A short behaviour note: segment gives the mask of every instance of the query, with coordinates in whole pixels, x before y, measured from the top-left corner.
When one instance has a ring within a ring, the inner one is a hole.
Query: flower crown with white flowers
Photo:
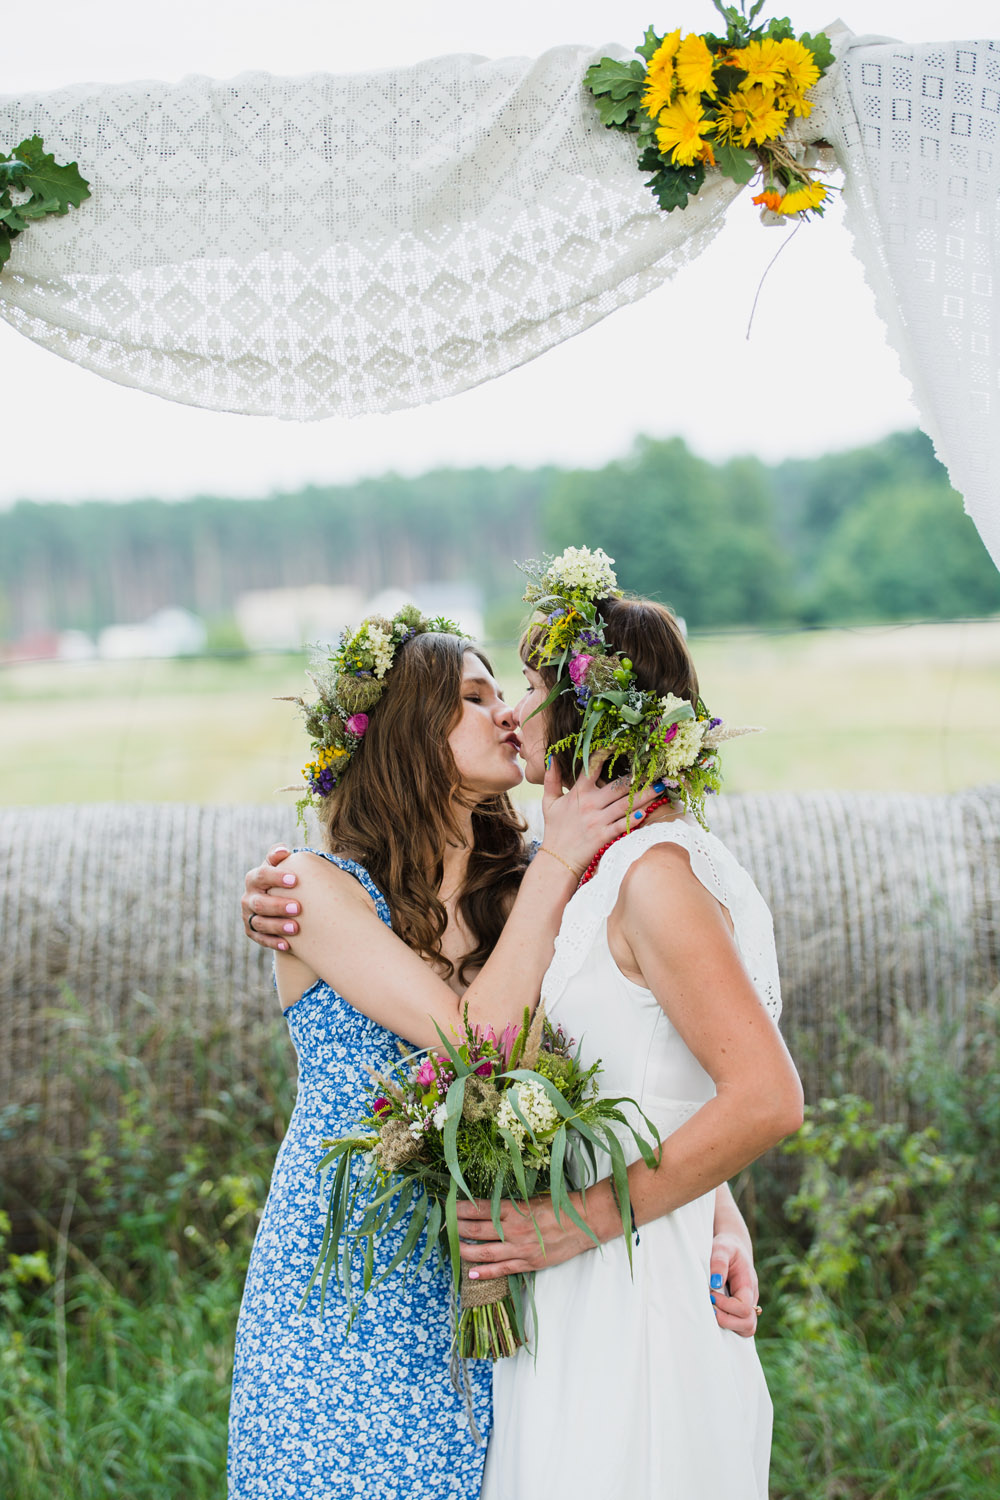
[[[674,695],[661,696],[638,688],[632,662],[605,641],[605,623],[597,608],[599,600],[622,597],[610,557],[601,549],[569,547],[558,557],[520,564],[528,581],[524,598],[536,611],[531,623],[532,663],[555,669],[558,678],[537,713],[568,692],[574,694],[581,717],[580,730],[549,746],[549,754],[572,750],[574,767],[588,764],[592,753],[608,750],[603,773],[610,778],[617,763],[625,761],[637,796],[655,780],[663,780],[674,801],[680,802],[705,827],[705,796],[719,792],[721,779],[717,748],[725,741],[756,730],[728,727],[718,718],[711,716],[700,697],[695,705]]]
[[[403,605],[390,620],[378,615],[368,616],[353,633],[345,628],[333,656],[314,651],[308,676],[317,692],[317,700],[311,703],[299,696],[285,699],[300,705],[314,756],[303,768],[306,790],[298,805],[300,820],[306,807],[319,808],[340,782],[368,728],[369,714],[381,697],[401,646],[413,636],[433,632],[464,637],[465,633],[456,623],[442,617],[425,617],[414,605]]]

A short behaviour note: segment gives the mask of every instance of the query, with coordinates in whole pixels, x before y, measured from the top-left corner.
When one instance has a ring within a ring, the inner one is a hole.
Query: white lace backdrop
[[[77,159],[94,195],[84,207],[21,236],[0,282],[0,316],[36,342],[115,381],[198,406],[301,420],[391,410],[442,398],[514,368],[647,292],[696,256],[720,228],[735,185],[718,178],[682,213],[663,214],[643,185],[630,140],[602,128],[580,80],[596,53],[564,46],[533,60],[452,56],[389,72],[280,78],[255,72],[224,83],[194,76],[178,84],[79,86],[0,102],[0,141],[11,144],[36,131],[60,159]],[[821,84],[805,137],[831,140],[841,169],[853,239],[926,428],[1000,566],[1000,322],[994,291],[1000,252],[1000,41],[905,46],[843,32],[837,38],[838,64]]]

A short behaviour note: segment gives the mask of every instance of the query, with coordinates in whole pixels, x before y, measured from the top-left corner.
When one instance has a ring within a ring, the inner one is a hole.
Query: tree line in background
[[[681,439],[639,439],[630,454],[597,470],[444,470],[409,479],[394,475],[247,501],[204,496],[183,502],[20,503],[0,515],[0,638],[13,640],[32,632],[133,622],[166,605],[182,605],[217,625],[222,640],[236,597],[245,590],[317,583],[352,584],[373,592],[386,585],[470,579],[484,587],[491,635],[513,635],[521,614],[510,561],[580,542],[606,547],[628,587],[670,603],[695,628],[965,616],[1000,612],[1000,578],[924,434],[898,433],[866,448],[770,466],[750,457],[715,465],[693,454]]]

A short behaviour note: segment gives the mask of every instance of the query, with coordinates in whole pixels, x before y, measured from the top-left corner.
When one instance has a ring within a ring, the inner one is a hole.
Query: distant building
[[[356,624],[364,613],[362,592],[356,588],[316,584],[298,587],[247,591],[237,596],[234,612],[239,629],[248,648],[252,650],[298,649],[312,643],[327,644],[336,642],[345,626]]]
[[[198,654],[204,649],[206,641],[206,628],[200,618],[186,609],[172,607],[159,610],[142,623],[127,625],[112,625],[99,632],[96,651],[103,660],[116,660],[147,658],[166,658]]]

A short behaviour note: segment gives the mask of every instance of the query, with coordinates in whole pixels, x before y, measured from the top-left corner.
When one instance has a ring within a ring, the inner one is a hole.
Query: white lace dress
[[[494,1366],[494,1422],[481,1500],[620,1500],[766,1500],[772,1408],[753,1342],[718,1328],[708,1294],[715,1194],[708,1194],[641,1228],[631,1279],[622,1238],[538,1274],[534,1285],[538,1317],[537,1360],[524,1350]],[[626,869],[653,845],[670,841],[686,848],[696,877],[730,912],[741,957],[761,999],[775,1018],[781,1005],[770,911],[749,876],[720,841],[687,818],[648,826],[617,842],[605,855],[594,878],[574,895],[566,911],[542,991],[550,1017],[581,1043],[584,1061],[602,1060],[601,1092],[634,1097],[665,1138],[716,1092],[711,1079],[679,1036],[651,992],[624,978],[609,952],[606,927]]]

